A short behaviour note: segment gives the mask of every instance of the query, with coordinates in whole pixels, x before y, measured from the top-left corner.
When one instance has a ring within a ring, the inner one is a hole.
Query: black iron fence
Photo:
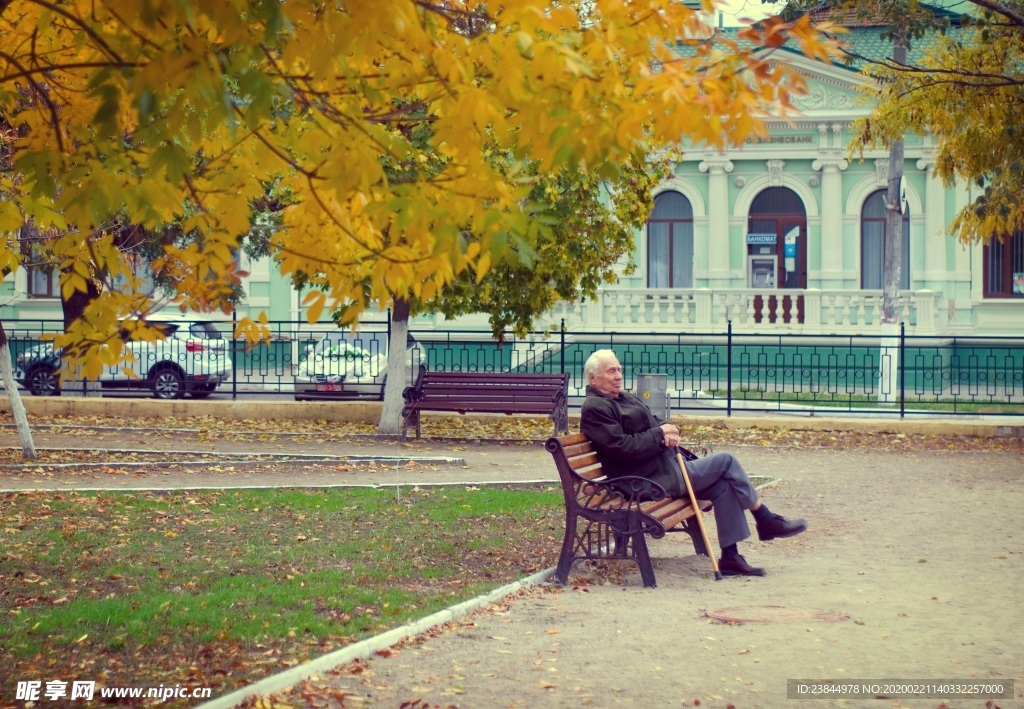
[[[734,332],[731,325],[722,333],[703,334],[566,332],[532,333],[522,339],[509,332],[501,344],[487,331],[445,331],[411,328],[404,366],[408,377],[423,363],[429,370],[478,372],[570,372],[570,405],[578,404],[584,395],[583,363],[595,349],[613,349],[624,367],[627,390],[633,388],[641,374],[665,374],[671,410],[731,415],[737,412],[853,412],[884,415],[931,414],[983,414],[1024,415],[1024,337],[907,336],[901,327],[898,335],[885,340],[876,335],[804,335]],[[226,342],[223,358],[230,365],[212,395],[217,398],[273,394],[306,399],[379,398],[386,377],[389,321],[364,322],[356,333],[332,326],[280,321],[270,323],[271,338],[253,347],[232,337],[232,322],[214,323]],[[57,332],[60,321],[10,321],[6,323],[14,361],[24,374],[45,333]],[[182,347],[175,350],[171,361],[137,361],[131,364],[136,387],[149,387],[149,371],[160,365],[177,364],[188,377],[212,371],[209,356]],[[205,357],[203,368],[197,368],[199,356]]]

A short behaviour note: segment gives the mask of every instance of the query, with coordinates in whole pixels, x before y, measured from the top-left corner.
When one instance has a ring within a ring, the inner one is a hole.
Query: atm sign
[[[746,243],[749,245],[754,245],[777,244],[777,234],[773,233],[748,233],[746,237]]]

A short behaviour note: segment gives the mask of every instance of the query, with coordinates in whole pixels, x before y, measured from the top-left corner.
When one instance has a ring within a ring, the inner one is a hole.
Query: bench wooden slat
[[[546,381],[553,375],[549,373],[537,372],[502,372],[480,371],[458,371],[436,370],[430,372],[431,378],[439,381],[452,380],[462,383],[476,380],[485,381],[508,379],[522,379],[528,382],[531,378],[540,381]]]
[[[424,397],[464,397],[469,398],[495,395],[508,396],[518,396],[524,398],[549,398],[560,390],[557,382],[549,383],[543,386],[533,386],[526,384],[511,383],[499,386],[477,385],[470,386],[451,384],[433,381],[426,381],[422,393]]]
[[[595,465],[599,465],[600,463],[596,453],[589,453],[585,455],[574,457],[570,462],[570,466],[575,470]]]
[[[506,409],[515,413],[520,413],[527,408],[531,412],[544,410],[548,412],[551,408],[551,402],[533,402],[528,400],[506,399],[499,401],[466,399],[462,398],[452,399],[426,398],[416,407],[420,410],[448,410],[465,409],[469,410],[492,409],[502,410]]]
[[[596,481],[606,476],[601,468],[593,468],[591,469],[583,469],[575,471],[577,475],[589,481]]]
[[[574,434],[568,434],[558,439],[561,445],[566,452],[567,455],[572,455],[571,450],[575,447],[581,444],[585,444],[589,447],[593,447],[591,443],[584,433],[576,433]]]
[[[690,505],[688,498],[671,497],[667,497],[661,500],[642,503],[640,506],[645,513],[650,514],[656,518],[660,519],[667,515],[675,512],[682,508]]]
[[[677,526],[678,524],[695,516],[694,508],[688,504],[684,509],[679,511],[673,515],[663,518],[661,521],[666,530],[670,530]]]
[[[540,405],[509,401],[495,402],[469,402],[464,400],[452,401],[425,401],[422,406],[417,407],[421,411],[443,411],[465,413],[508,413],[531,414],[548,413],[551,409],[550,402],[546,405]]]
[[[566,457],[571,460],[577,457],[594,451],[593,445],[588,441],[573,445],[567,446],[565,450]]]
[[[481,395],[491,392],[519,392],[524,394],[539,395],[550,392],[558,391],[561,380],[557,378],[546,383],[504,382],[496,384],[490,384],[478,383],[468,384],[452,382],[439,382],[433,379],[427,379],[424,384],[424,390],[429,393],[432,389],[436,392],[471,395]]]

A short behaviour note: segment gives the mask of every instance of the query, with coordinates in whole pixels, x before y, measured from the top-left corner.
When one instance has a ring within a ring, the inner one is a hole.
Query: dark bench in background
[[[478,372],[443,372],[427,371],[422,364],[416,384],[404,390],[405,406],[402,413],[402,438],[409,427],[415,427],[417,439],[421,436],[420,413],[424,411],[466,413],[545,414],[554,422],[554,435],[568,431],[568,412],[567,403],[569,374],[496,373]]]
[[[645,537],[662,538],[666,532],[685,532],[690,534],[696,554],[708,556],[689,496],[669,497],[661,486],[645,478],[632,476],[609,479],[604,473],[590,440],[581,432],[547,440],[545,446],[554,458],[562,486],[566,510],[566,528],[555,576],[559,583],[566,584],[571,566],[578,559],[601,559],[632,560],[637,562],[644,586],[655,587],[656,581]],[[700,500],[700,508],[703,512],[712,508],[710,501]],[[685,449],[680,449],[685,459],[692,460],[697,457]]]

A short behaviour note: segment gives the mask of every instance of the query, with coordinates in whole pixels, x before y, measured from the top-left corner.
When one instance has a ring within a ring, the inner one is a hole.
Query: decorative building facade
[[[597,302],[576,304],[562,313],[573,327],[602,330],[657,329],[721,332],[729,321],[739,330],[814,334],[879,332],[881,317],[882,261],[889,164],[888,151],[877,150],[853,157],[848,152],[853,121],[870,113],[858,90],[868,79],[854,68],[819,63],[789,52],[780,59],[797,68],[808,84],[808,92],[794,102],[800,113],[768,123],[768,136],[725,151],[690,151],[676,168],[674,176],[656,190],[654,211],[633,252],[636,271],[605,291]],[[954,215],[974,198],[970,184],[946,188],[932,173],[935,162],[932,137],[909,135],[905,141],[900,317],[911,335],[1024,335],[1024,231],[986,244],[963,245],[946,233]]]

